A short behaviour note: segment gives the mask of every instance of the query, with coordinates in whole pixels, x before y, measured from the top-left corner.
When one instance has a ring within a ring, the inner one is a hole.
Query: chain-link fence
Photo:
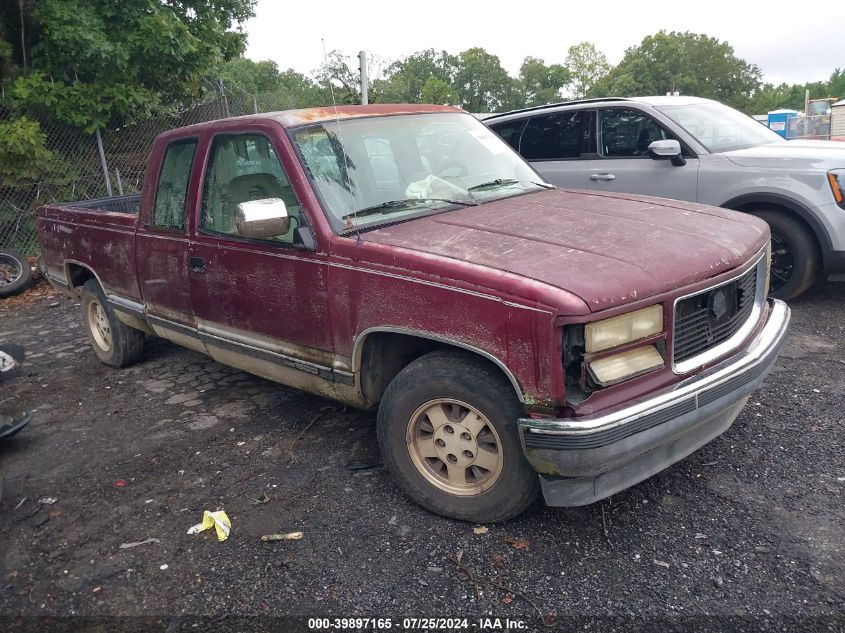
[[[36,210],[42,205],[133,193],[141,190],[148,155],[156,135],[173,128],[233,116],[294,108],[297,104],[281,95],[251,95],[229,87],[221,88],[213,98],[178,113],[163,113],[117,129],[105,129],[89,134],[49,120],[40,122],[46,137],[46,145],[55,157],[50,171],[36,180],[11,183],[0,182],[0,247],[10,248],[27,255],[37,255],[38,249],[35,226]]]

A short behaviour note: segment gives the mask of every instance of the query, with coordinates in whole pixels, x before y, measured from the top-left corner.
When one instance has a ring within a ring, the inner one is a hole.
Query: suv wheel
[[[535,500],[539,490],[539,478],[524,459],[515,421],[524,413],[509,384],[497,369],[463,352],[436,351],[425,355],[405,367],[389,385],[379,406],[377,426],[379,445],[387,467],[402,490],[423,507],[447,517],[482,523],[506,520],[519,514]]]
[[[781,212],[764,210],[751,213],[765,221],[770,225],[772,255],[770,289],[770,296],[785,300],[794,299],[810,288],[814,283],[819,270],[819,256],[815,239],[809,230],[800,222]]]

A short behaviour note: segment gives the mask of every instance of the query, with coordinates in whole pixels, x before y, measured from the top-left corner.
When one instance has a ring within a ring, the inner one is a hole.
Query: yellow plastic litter
[[[207,510],[204,512],[202,522],[193,526],[188,530],[187,534],[196,534],[214,527],[219,541],[221,542],[227,539],[229,535],[231,527],[231,521],[224,511],[219,511],[211,512]]]

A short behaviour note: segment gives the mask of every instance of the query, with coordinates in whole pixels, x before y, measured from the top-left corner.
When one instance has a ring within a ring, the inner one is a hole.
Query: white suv
[[[715,101],[692,97],[645,97],[598,99],[532,108],[489,117],[483,121],[525,157],[540,174],[559,187],[650,195],[709,204],[751,213],[768,221],[772,234],[772,296],[785,299],[795,298],[810,287],[821,269],[829,273],[845,273],[845,143],[813,140],[786,140],[746,115]]]

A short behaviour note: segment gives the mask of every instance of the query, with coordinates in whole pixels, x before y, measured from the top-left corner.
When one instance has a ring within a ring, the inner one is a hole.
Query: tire
[[[814,284],[820,268],[820,259],[818,246],[812,233],[803,223],[780,211],[760,210],[751,213],[769,223],[772,235],[772,263],[770,289],[769,295],[777,299],[790,300],[798,297]]]
[[[14,251],[6,249],[0,249],[0,297],[10,296],[21,292],[30,286],[32,279],[32,275],[30,266],[26,258]]]
[[[145,337],[144,333],[126,325],[119,320],[110,306],[101,287],[95,279],[89,279],[83,286],[81,299],[83,323],[90,343],[97,356],[103,363],[115,367],[124,367],[143,359]]]
[[[513,391],[512,386],[495,367],[466,353],[444,350],[428,353],[408,365],[388,385],[378,409],[377,422],[378,442],[385,464],[400,488],[418,504],[435,513],[451,518],[481,523],[504,521],[521,513],[538,497],[540,480],[523,456],[516,421],[524,412]]]

